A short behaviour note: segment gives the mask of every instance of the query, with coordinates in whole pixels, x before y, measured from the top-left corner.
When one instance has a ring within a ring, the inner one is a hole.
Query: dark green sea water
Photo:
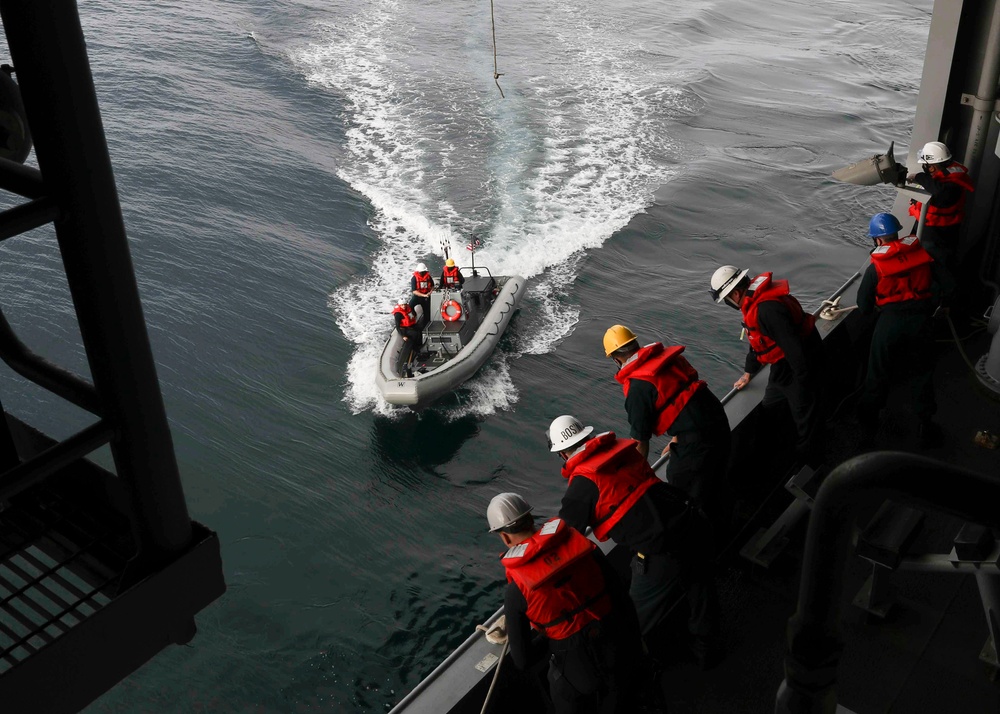
[[[200,615],[192,646],[167,650],[89,708],[87,712],[384,712],[500,604],[499,542],[484,531],[484,507],[497,491],[520,491],[544,514],[555,511],[563,484],[543,438],[544,427],[558,414],[573,413],[601,429],[626,429],[621,396],[599,343],[606,326],[625,321],[645,339],[679,342],[719,396],[738,375],[743,350],[735,314],[707,299],[707,278],[722,263],[786,275],[803,301],[814,306],[866,260],[866,219],[889,200],[880,190],[833,184],[830,171],[908,140],[929,19],[930,2],[692,2],[581,2],[549,6],[495,3],[502,100],[494,83],[488,2],[356,0],[121,4],[100,0],[83,4],[81,12],[144,306],[191,513],[220,534],[228,593]],[[413,261],[439,265],[442,241],[463,260],[473,232],[486,244],[476,260],[530,277],[531,291],[495,357],[455,399],[419,416],[390,408],[378,399],[373,382],[375,359],[388,332],[387,302],[401,295]],[[88,374],[53,235],[41,230],[0,246],[0,299],[7,317],[32,350]],[[57,437],[84,426],[84,416],[1,368],[0,391],[5,408]]]

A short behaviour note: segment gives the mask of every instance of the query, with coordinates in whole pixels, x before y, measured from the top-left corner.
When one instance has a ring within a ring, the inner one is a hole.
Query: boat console
[[[466,278],[462,291],[465,295],[469,303],[477,309],[484,312],[492,302],[494,295],[493,293],[497,286],[496,280],[490,275],[483,276],[479,275]]]

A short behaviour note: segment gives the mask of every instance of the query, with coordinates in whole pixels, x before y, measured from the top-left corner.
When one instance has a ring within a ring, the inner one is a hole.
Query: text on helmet
[[[580,432],[577,424],[572,424],[561,431],[560,435],[563,441],[567,440],[570,437],[575,435]]]

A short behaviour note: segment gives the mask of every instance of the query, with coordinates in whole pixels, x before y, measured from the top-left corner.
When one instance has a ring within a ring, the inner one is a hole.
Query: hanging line
[[[496,42],[495,29],[494,6],[494,0],[490,0],[491,4],[491,19],[493,42],[494,66],[494,80],[503,99],[505,97],[502,89],[499,84],[498,79],[502,74],[497,72],[497,61]]]

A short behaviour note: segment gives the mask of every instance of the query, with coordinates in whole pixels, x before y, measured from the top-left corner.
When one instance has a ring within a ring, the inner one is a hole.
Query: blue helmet
[[[893,214],[885,212],[874,215],[871,219],[869,225],[869,236],[872,238],[878,238],[883,237],[897,233],[903,228]]]

